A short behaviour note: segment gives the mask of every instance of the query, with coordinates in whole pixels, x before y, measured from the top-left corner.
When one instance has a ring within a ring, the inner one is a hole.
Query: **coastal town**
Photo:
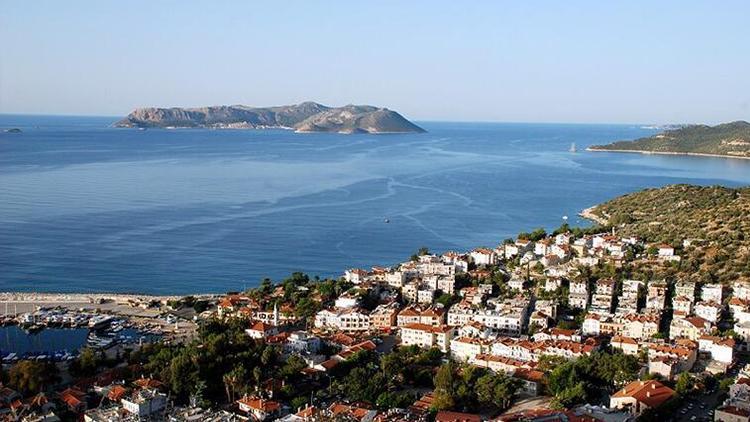
[[[408,260],[392,267],[350,268],[338,279],[319,280],[297,272],[277,285],[265,279],[257,289],[229,294],[162,298],[122,295],[79,295],[62,300],[60,295],[3,294],[3,322],[34,331],[56,326],[83,327],[106,334],[128,327],[153,336],[149,341],[92,341],[63,358],[3,353],[3,386],[0,392],[0,414],[4,420],[39,421],[72,420],[99,421],[129,420],[300,421],[337,420],[376,421],[620,421],[664,419],[750,421],[750,368],[746,357],[750,326],[750,282],[728,285],[681,279],[649,278],[631,268],[670,268],[679,266],[684,252],[704,244],[698,239],[685,239],[679,244],[651,244],[635,236],[620,235],[615,228],[572,229],[566,225],[550,234],[540,229],[497,244],[468,251],[433,254],[423,247]],[[201,359],[215,360],[230,359],[217,374],[207,375]]]

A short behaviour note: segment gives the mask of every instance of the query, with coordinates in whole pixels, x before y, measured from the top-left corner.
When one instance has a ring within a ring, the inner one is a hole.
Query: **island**
[[[299,133],[320,132],[327,132],[347,134],[358,133],[380,134],[385,133],[420,133],[426,131],[392,110],[366,105],[348,105],[341,107],[330,107],[314,102],[305,102],[300,104],[271,107],[251,107],[242,105],[202,107],[198,108],[138,108],[123,119],[115,123],[114,127],[135,128],[203,128],[226,129],[290,129]]]
[[[630,152],[653,154],[672,154],[739,158],[750,159],[750,123],[742,120],[713,126],[703,125],[691,125],[672,130],[667,130],[649,137],[642,138],[632,141],[620,141],[605,145],[597,145],[586,148],[589,151]]]

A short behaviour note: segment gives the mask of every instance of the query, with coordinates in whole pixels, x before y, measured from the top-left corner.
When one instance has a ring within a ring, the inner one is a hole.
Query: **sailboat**
[[[575,143],[572,143],[569,149],[569,152],[575,153],[577,151]]]

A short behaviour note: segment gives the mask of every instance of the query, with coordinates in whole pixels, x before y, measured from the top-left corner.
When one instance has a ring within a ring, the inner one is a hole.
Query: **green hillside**
[[[743,120],[714,126],[693,125],[673,130],[669,130],[652,136],[631,141],[620,141],[605,145],[591,146],[589,150],[620,151],[639,151],[659,153],[679,153],[723,155],[737,157],[750,157],[750,123]]]
[[[636,235],[651,243],[669,243],[676,247],[684,258],[679,265],[663,264],[663,268],[658,270],[674,276],[727,283],[740,279],[750,280],[750,187],[735,189],[717,186],[705,187],[686,185],[672,185],[663,188],[646,190],[622,196],[595,207],[593,213],[609,221],[620,234]],[[685,239],[694,240],[691,246],[682,246]]]

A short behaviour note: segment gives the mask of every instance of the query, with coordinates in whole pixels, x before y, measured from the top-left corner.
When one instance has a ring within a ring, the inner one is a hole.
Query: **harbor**
[[[167,305],[171,298],[147,296],[123,295],[100,295],[0,293],[0,339],[0,363],[10,365],[20,360],[31,360],[55,362],[66,362],[75,359],[82,348],[90,348],[112,356],[127,350],[137,349],[144,344],[159,341],[183,342],[189,340],[195,334],[195,325],[191,315],[175,315]]]

